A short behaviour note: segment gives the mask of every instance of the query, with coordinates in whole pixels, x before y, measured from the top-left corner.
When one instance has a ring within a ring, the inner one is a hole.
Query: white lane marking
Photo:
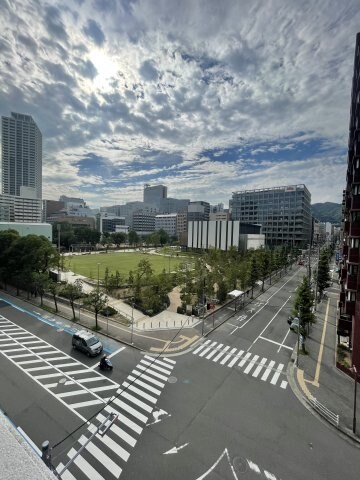
[[[245,352],[242,350],[240,350],[238,354],[231,360],[227,366],[230,367],[232,367],[242,355]]]
[[[117,478],[121,475],[122,469],[108,456],[99,448],[90,441],[85,448],[85,449],[89,451],[91,455],[97,459],[101,464],[109,470],[109,472]],[[78,440],[81,445],[84,445],[88,439],[83,434]]]
[[[262,359],[257,367],[253,373],[252,376],[256,378],[258,376],[264,365],[267,361],[267,358],[262,358]]]
[[[155,394],[160,395],[162,391],[151,386],[137,378],[133,377],[132,375],[128,375],[127,380],[129,380],[134,383],[146,389]]]
[[[270,383],[274,385],[276,384],[279,377],[284,367],[284,364],[279,364],[278,368],[277,369],[270,382]]]
[[[165,383],[159,381],[149,376],[144,373],[138,371],[134,369],[132,372],[135,375],[140,376],[141,374],[141,378],[148,381],[153,384],[158,386],[162,389],[165,385]]]
[[[78,379],[77,382],[81,384],[83,383],[87,383],[91,382],[102,381],[106,379],[102,376],[97,376],[99,377],[91,377],[82,379]]]
[[[69,362],[71,363],[58,364],[54,364],[53,367],[57,368],[61,368],[71,366],[81,365],[80,363],[76,362]],[[64,372],[65,374],[68,372]],[[47,359],[46,361],[48,361]]]
[[[137,440],[130,435],[119,427],[114,423],[111,427],[111,431],[120,438],[132,447],[136,445]],[[104,415],[100,414],[95,417],[102,423],[104,422],[106,418]]]
[[[133,385],[128,383],[129,382],[123,382],[122,386],[125,387],[130,390],[147,400],[154,404],[157,402],[157,398],[147,394]]]
[[[243,373],[248,374],[254,366],[259,357],[258,355],[255,355],[250,362],[246,368]]]
[[[83,368],[83,369],[71,371],[63,372],[64,375],[69,376],[77,374],[87,373],[90,369],[88,368]]]
[[[23,353],[25,354],[12,355],[8,355],[8,358],[17,358],[30,357],[34,357],[34,354],[32,353]],[[23,350],[26,351],[28,350]]]
[[[59,393],[56,395],[60,398],[63,398],[72,396],[76,396],[81,395],[88,394],[88,391],[86,390],[73,390],[73,391],[61,393]]]
[[[3,353],[18,351],[23,351],[26,349],[24,348],[17,348],[15,349],[10,349],[2,351],[5,352]],[[0,348],[3,347],[5,347],[17,345],[15,342],[14,343],[4,344],[0,344]]]
[[[18,366],[19,365],[25,365],[30,364],[43,363],[43,360],[41,359],[36,359],[34,360],[26,360],[18,362],[16,362]],[[13,356],[12,358],[14,358]],[[16,359],[16,356],[15,357]]]
[[[257,341],[262,335],[264,332],[277,316],[280,312],[285,306],[287,304],[291,297],[291,294],[288,298],[278,310],[266,325],[255,340],[252,343],[248,348],[247,350],[248,352],[251,348]]]
[[[217,343],[215,340],[214,342],[213,342],[206,347],[208,348],[204,348],[206,349],[202,351],[199,355],[199,357],[202,357],[212,349],[214,348]]]
[[[105,402],[99,399],[97,399],[95,400],[81,402],[73,404],[64,404],[67,406],[76,411],[76,409],[94,405],[104,404]]]
[[[90,480],[106,480],[80,455],[75,458],[74,462]],[[67,454],[70,459],[72,459],[76,454],[77,453],[75,449],[71,447],[71,449]]]
[[[145,403],[133,396],[129,393],[124,391],[122,391],[120,396],[128,400],[137,406],[141,408],[147,412],[151,413],[151,412],[153,409],[153,407]]]
[[[167,381],[168,377],[165,376],[152,370],[149,368],[147,368],[139,364],[135,367],[138,369],[144,371],[146,371],[147,374],[150,374],[156,377],[157,378],[161,379],[165,381]]]
[[[230,346],[226,346],[212,361],[215,362],[217,362],[227,351],[228,350],[230,349]]]
[[[112,400],[111,405],[116,405],[139,420],[145,424],[148,418],[148,417],[144,415],[137,410],[135,409],[118,398],[114,398],[116,399]]]
[[[159,371],[168,375],[168,376],[172,373],[167,370],[163,368],[158,366],[159,365],[151,364],[151,363],[144,360],[141,360],[140,363],[144,364],[150,367],[155,370]]]
[[[275,295],[289,282],[298,274],[298,271],[296,271],[293,276],[291,276],[289,280],[288,280],[277,290],[269,297],[262,307],[259,308],[247,321],[242,324],[239,328],[242,328],[253,318],[266,306],[274,295]]]
[[[174,365],[176,364],[176,361],[173,360],[167,357],[162,357],[163,360],[170,363]]]
[[[223,344],[220,344],[210,352],[211,353],[206,356],[206,359],[211,359],[219,350],[220,349],[223,347]]]
[[[41,367],[26,368],[22,369],[27,372],[43,370],[55,369],[54,368],[53,366],[43,366]],[[15,364],[17,363],[15,362],[14,362]]]
[[[171,373],[171,371],[173,368],[173,366],[168,364],[168,363],[163,362],[153,357],[146,355],[143,357],[151,361],[153,363],[155,363],[167,368],[171,370],[170,371],[169,373]]]
[[[288,382],[285,380],[283,380],[280,385],[280,386],[282,389],[286,389]]]
[[[58,386],[58,383],[52,383],[50,384],[43,384],[44,387],[48,389],[55,388]]]
[[[33,350],[38,350],[47,348],[51,347],[50,345],[47,345],[43,346],[39,346],[31,347],[27,347],[30,351]],[[54,353],[53,351],[52,353]]]
[[[284,344],[290,332],[290,330],[289,328],[283,340],[280,345],[278,351],[277,349],[277,354],[281,349],[282,348],[290,348],[285,345]]]
[[[278,353],[281,348],[285,348],[288,349],[292,351],[293,349],[293,348],[282,344],[282,343],[277,342],[271,339],[264,337],[260,336],[257,338],[268,342],[269,342],[278,346],[280,346],[277,351]],[[287,334],[288,334],[290,330],[289,330]]]
[[[33,353],[39,356],[50,355],[54,355],[56,352],[57,354],[57,352],[53,350],[54,351],[49,351],[45,352]]]
[[[136,423],[129,419],[121,413],[119,411],[117,414],[117,422],[121,422],[122,423],[131,429],[136,433],[140,435],[143,429],[142,427],[141,427]],[[110,413],[115,409],[108,407],[104,408]]]
[[[203,348],[205,348],[206,345],[210,343],[210,340],[208,340],[206,341],[195,350],[194,349],[193,354],[195,354],[195,355],[199,353]]]
[[[106,356],[109,358],[111,358],[119,353],[127,347],[124,346],[113,352],[109,355]]]
[[[33,376],[32,378],[36,379],[36,380],[48,378],[60,377],[64,377],[64,374],[60,373],[55,373],[53,374],[49,374]],[[42,385],[41,382],[40,385]]]
[[[76,478],[67,470],[61,475],[61,479],[64,480],[76,480]],[[60,462],[58,466],[57,465],[56,470],[58,473],[62,471],[64,467],[64,464]]]
[[[56,357],[46,358],[46,361],[50,362],[54,361],[58,361],[62,360],[63,361],[69,357],[65,354],[64,354],[60,357]],[[56,364],[55,366],[57,366]]]
[[[219,363],[223,365],[228,361],[228,360],[234,353],[234,352],[238,349],[234,348],[229,352],[229,354],[225,356],[225,358]]]
[[[252,354],[251,352],[248,352],[239,363],[238,366],[241,367],[244,365]]]
[[[261,378],[262,381],[266,381],[271,371],[273,366],[275,365],[275,361],[270,361],[264,373]]]
[[[104,386],[91,388],[88,389],[92,392],[96,392],[110,390],[116,389],[119,387],[116,385],[106,385],[108,386]]]
[[[105,435],[104,437],[97,435],[97,439],[99,440],[103,443],[109,448],[123,460],[124,460],[126,463],[130,455],[127,451],[110,438],[109,436]],[[90,425],[89,430],[93,432],[96,431],[96,427],[94,425]]]

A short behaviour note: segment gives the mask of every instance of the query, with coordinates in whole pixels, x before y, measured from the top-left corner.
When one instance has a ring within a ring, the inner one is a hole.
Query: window
[[[358,265],[349,265],[349,273],[352,275],[357,275],[358,271]]]
[[[352,292],[348,291],[347,294],[347,301],[355,301],[356,299],[356,292]]]
[[[352,188],[352,194],[355,195],[359,195],[360,193],[360,185],[353,185]]]
[[[351,248],[359,248],[360,244],[360,239],[356,238],[352,238],[351,241]]]

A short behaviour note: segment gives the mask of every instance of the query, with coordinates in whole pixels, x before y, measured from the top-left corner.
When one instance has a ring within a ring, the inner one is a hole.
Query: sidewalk
[[[290,375],[301,395],[316,413],[320,415],[329,423],[360,445],[360,410],[358,416],[356,434],[353,433],[354,399],[354,379],[345,374],[336,367],[336,352],[337,344],[336,321],[337,305],[339,294],[339,287],[334,278],[333,286],[327,289],[327,298],[317,305],[316,322],[311,328],[310,333],[306,340],[307,356],[300,353],[298,361],[298,369],[296,365],[296,348],[293,355],[293,363],[289,369]]]

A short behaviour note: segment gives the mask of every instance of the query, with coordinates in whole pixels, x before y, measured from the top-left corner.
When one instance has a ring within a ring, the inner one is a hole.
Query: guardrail
[[[336,414],[331,411],[320,402],[314,397],[310,398],[308,398],[309,403],[311,404],[314,409],[318,411],[318,413],[332,423],[337,427],[339,427],[339,415]]]

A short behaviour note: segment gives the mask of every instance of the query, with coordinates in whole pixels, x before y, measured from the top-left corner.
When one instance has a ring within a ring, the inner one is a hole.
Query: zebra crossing
[[[0,315],[0,353],[75,414],[84,422],[93,415],[94,417],[84,428],[76,442],[56,466],[57,473],[64,480],[102,479],[119,478],[128,459],[151,415],[156,412],[156,403],[176,363],[174,360],[164,357],[160,359],[145,355],[121,384],[115,382],[71,357],[35,335]],[[91,436],[112,412],[117,416],[116,421],[104,436],[98,433],[89,441]],[[64,470],[65,465],[74,457],[70,466]]]
[[[264,357],[262,358],[258,355],[254,355],[250,352],[247,352],[226,346],[215,341],[207,340],[193,351],[193,354],[224,366],[231,368],[235,366],[240,368],[244,374],[252,376],[254,378],[259,378],[264,382],[268,381],[272,385],[277,385],[286,390],[288,384],[287,380],[282,379],[278,384],[280,377],[286,375],[284,370],[285,364],[279,363],[275,368],[276,362],[273,360],[269,360]]]

